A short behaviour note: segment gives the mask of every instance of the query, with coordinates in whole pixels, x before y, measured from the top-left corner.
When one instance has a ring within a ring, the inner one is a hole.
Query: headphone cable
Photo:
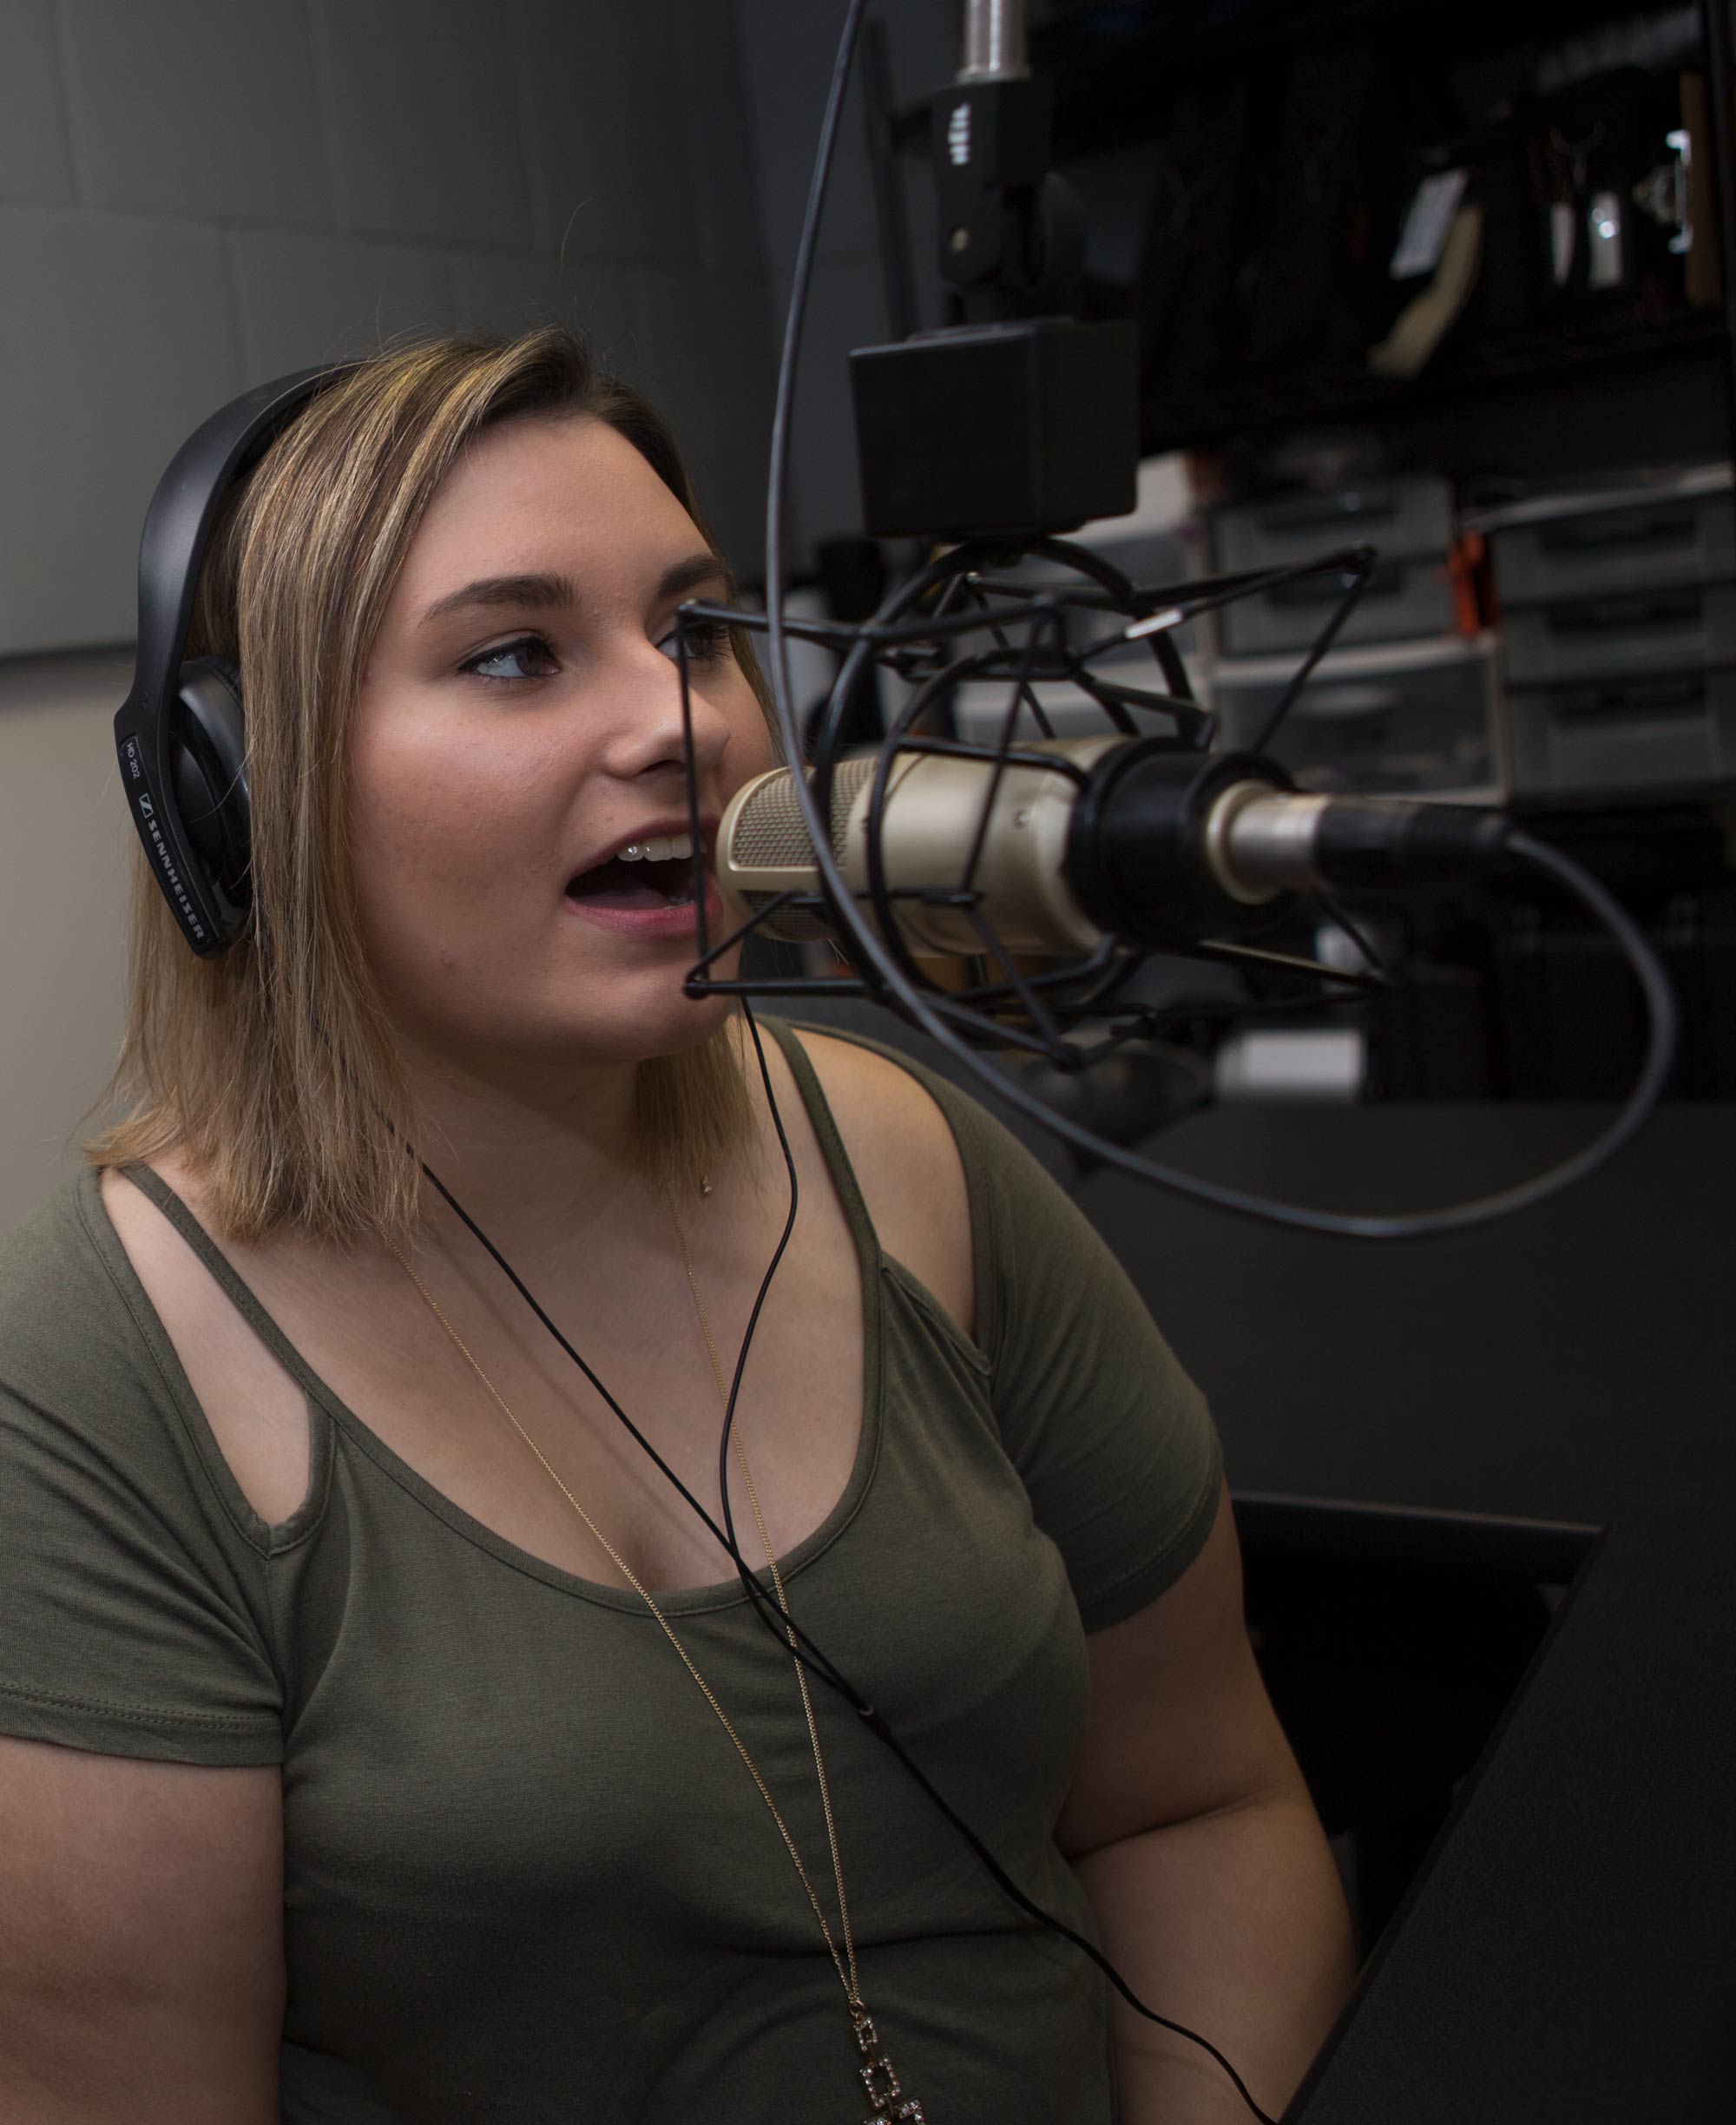
[[[719,1462],[722,1523],[713,1517],[648,1439],[519,1276],[505,1256],[425,1161],[419,1161],[422,1172],[610,1411],[727,1554],[754,1615],[779,1643],[846,1701],[966,1845],[1000,1890],[1029,1917],[1079,1949],[1098,1968],[1129,2006],[1143,2017],[1199,2046],[1221,2067],[1259,2125],[1277,2123],[1257,2102],[1233,2063],[1209,2038],[1147,2006],[1095,1944],[1033,1899],[1015,1880],[980,1837],[908,1753],[881,1713],[825,1653],[791,1611],[778,1607],[745,1557],[737,1540],[726,1473],[740,1393],[751,1344],[772,1285],[793,1231],[799,1203],[798,1172],[776,1095],[760,1029],[748,1001],[741,1001],[788,1180],[790,1206],[775,1249],[758,1288],[735,1365],[720,1432]]]

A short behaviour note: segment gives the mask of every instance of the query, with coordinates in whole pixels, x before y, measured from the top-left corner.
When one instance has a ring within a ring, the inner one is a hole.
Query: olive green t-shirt
[[[141,1174],[309,1398],[312,1471],[306,1501],[286,1523],[263,1523],[236,1485],[86,1174],[38,1214],[0,1253],[0,1731],[100,1753],[211,1765],[282,1766],[286,1993],[280,2114],[290,2124],[763,2125],[772,2118],[856,2122],[868,2112],[841,1988],[775,1826],[727,1738],[637,1595],[542,1563],[457,1509],[395,1455],[310,1372],[163,1184]],[[845,1491],[823,1523],[782,1562],[792,1609],[1028,1892],[1081,1931],[1093,1926],[1082,1889],[1052,1840],[1086,1715],[1085,1634],[1138,1611],[1181,1573],[1210,1530],[1220,1466],[1206,1409],[1095,1231],[1016,1141],[957,1089],[917,1070],[953,1128],[968,1181],[976,1263],[976,1340],[968,1341],[910,1272],[881,1252],[810,1064],[778,1026],[859,1248],[866,1334],[861,1443]],[[1026,1919],[843,1701],[815,1687],[865,1997],[902,2082],[934,2125],[1099,2125],[1114,2115],[1105,1986],[1078,1951]],[[811,1751],[791,1661],[725,1576],[663,1599],[672,1622],[759,1763],[822,1895],[832,1875]]]

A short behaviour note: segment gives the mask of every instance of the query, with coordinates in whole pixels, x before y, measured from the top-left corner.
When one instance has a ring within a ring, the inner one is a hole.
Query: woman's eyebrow
[[[575,609],[579,602],[576,587],[569,576],[553,573],[510,575],[478,579],[435,601],[422,614],[424,626],[463,609],[513,607]],[[727,564],[715,554],[703,550],[685,557],[665,570],[656,587],[655,602],[660,603],[707,583],[720,583],[727,594],[733,580]]]
[[[727,563],[716,554],[700,550],[667,569],[659,582],[654,602],[660,603],[672,597],[678,597],[705,583],[715,582],[723,587],[727,596],[734,581]]]
[[[470,607],[492,608],[505,606],[573,609],[578,602],[577,589],[570,578],[560,574],[519,574],[478,579],[435,601],[422,614],[422,624],[426,624],[461,609]]]

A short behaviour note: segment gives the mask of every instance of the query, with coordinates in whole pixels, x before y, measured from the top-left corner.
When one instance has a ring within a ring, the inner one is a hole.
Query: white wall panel
[[[801,365],[793,459],[792,550],[800,559],[819,538],[860,530],[847,358],[850,349],[891,336],[858,74],[842,118],[817,253],[818,268]],[[774,329],[779,341],[841,11],[806,0],[740,0],[737,10],[742,80],[757,163]],[[958,63],[958,10],[937,0],[877,0],[873,14],[885,27],[894,110],[914,109],[950,79]],[[942,322],[943,293],[934,263],[932,184],[924,159],[905,155],[898,164],[909,228],[918,324]]]
[[[137,543],[145,507],[169,456],[202,418],[240,387],[218,232],[206,226],[47,209],[0,210],[0,653],[129,640],[135,622]]]
[[[678,43],[698,10],[667,0],[521,0],[519,13],[536,240],[540,247],[573,255],[668,266],[700,263],[696,171],[678,94]]]
[[[761,185],[760,220],[773,273],[787,273],[794,256],[841,20],[841,10],[804,0],[740,0],[739,13],[744,78]],[[852,83],[843,115],[820,236],[821,256],[861,256],[873,248],[877,235],[872,197],[863,148],[864,122],[859,77]],[[950,11],[925,0],[936,15]]]
[[[792,489],[793,516],[811,539],[861,535],[861,510],[848,361],[852,347],[884,341],[889,335],[882,278],[877,260],[831,260],[817,266],[809,302],[792,434]]]
[[[639,369],[639,355],[625,270],[603,261],[569,258],[565,262],[548,254],[468,251],[453,253],[451,260],[457,293],[457,321],[462,327],[511,334],[551,322],[574,326],[586,332],[608,366],[631,383]]]
[[[673,62],[680,92],[678,109],[696,176],[695,194],[700,262],[707,273],[765,275],[767,253],[760,220],[758,146],[746,89],[736,10],[726,4],[686,8],[682,12]]]
[[[9,1230],[80,1162],[81,1118],[102,1092],[112,1069],[120,1037],[132,832],[116,786],[111,718],[130,681],[130,659],[85,656],[0,663],[0,788],[28,798],[8,805],[6,832],[0,836],[0,990],[9,1006],[0,1016],[0,1233]]]
[[[769,306],[764,282],[742,279],[708,280],[694,273],[635,267],[629,277],[641,360],[641,385],[673,422],[713,530],[731,561],[745,576],[758,576],[763,567],[764,485],[773,397],[773,361]]]
[[[311,36],[303,5],[279,0],[56,0],[63,25],[72,117],[90,205],[128,210],[293,224],[329,225],[333,212],[324,122],[317,95]]]
[[[490,0],[314,0],[313,19],[331,127],[339,225],[350,230],[523,249],[531,240],[512,51],[512,12]]]
[[[48,0],[0,0],[0,200],[50,203],[72,201],[74,186],[53,22]]]
[[[339,236],[283,231],[240,230],[226,235],[238,314],[244,380],[250,385],[306,366],[367,353],[395,340],[449,330],[454,305],[450,262],[444,251]]]

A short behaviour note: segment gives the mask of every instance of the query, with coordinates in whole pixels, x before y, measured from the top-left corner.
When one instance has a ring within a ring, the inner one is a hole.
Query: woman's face
[[[483,432],[445,479],[413,541],[365,675],[352,723],[349,828],[363,934],[399,1032],[468,1066],[622,1062],[677,1051],[715,1030],[727,1005],[684,998],[681,981],[697,954],[687,865],[675,857],[689,845],[674,615],[684,598],[722,596],[726,577],[689,516],[633,444],[600,419],[568,416],[516,419]],[[688,643],[694,739],[707,849],[722,806],[743,780],[771,765],[770,740],[760,707],[720,629]],[[713,889],[707,919],[714,939],[727,927]],[[649,844],[650,855],[623,860],[621,851]]]

